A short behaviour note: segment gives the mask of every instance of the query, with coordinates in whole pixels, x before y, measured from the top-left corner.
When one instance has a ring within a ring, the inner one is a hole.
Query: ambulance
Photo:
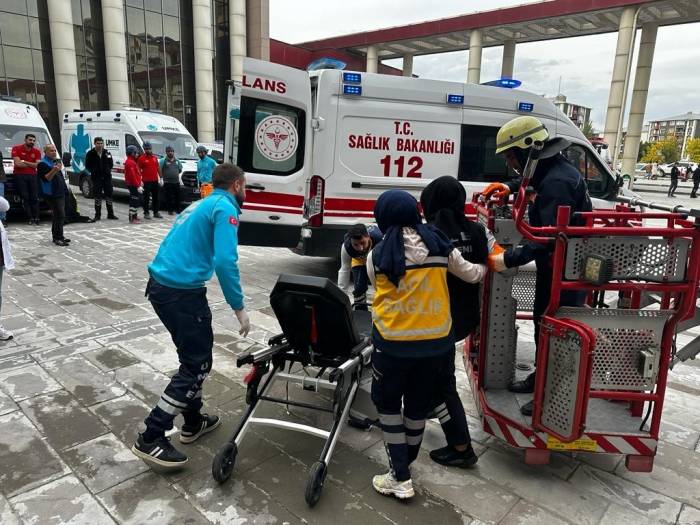
[[[239,237],[242,244],[288,247],[303,255],[336,256],[345,231],[354,223],[372,221],[375,201],[383,191],[394,188],[407,190],[417,197],[430,180],[449,174],[462,182],[469,196],[483,189],[487,184],[512,178],[502,157],[495,155],[496,135],[498,128],[518,115],[533,115],[542,120],[552,137],[564,137],[572,143],[564,153],[583,174],[596,207],[614,207],[616,194],[624,191],[583,133],[549,101],[534,94],[515,89],[339,70],[303,71],[268,62],[245,59],[243,81],[229,84],[224,158],[238,165],[247,173],[247,194]]]
[[[92,196],[92,184],[89,173],[85,169],[85,155],[92,148],[95,136],[103,138],[107,150],[111,152],[114,162],[112,178],[115,191],[128,194],[124,179],[124,162],[126,158],[126,146],[134,145],[142,153],[144,141],[152,145],[154,155],[165,156],[165,148],[169,145],[174,148],[176,157],[183,163],[183,171],[181,175],[181,192],[184,203],[199,199],[199,191],[196,177],[197,143],[182,123],[174,117],[151,111],[130,108],[117,111],[78,111],[64,114],[61,132],[63,151],[71,153],[71,165],[67,169],[70,183],[79,186],[83,195],[88,198]]]
[[[21,198],[15,190],[12,175],[14,168],[11,152],[13,145],[23,144],[25,135],[30,132],[36,136],[36,147],[42,150],[44,146],[53,142],[47,127],[38,110],[33,106],[18,101],[19,99],[6,99],[0,98],[0,149],[4,171],[7,176],[7,181],[5,185],[5,197],[13,207],[21,206]]]

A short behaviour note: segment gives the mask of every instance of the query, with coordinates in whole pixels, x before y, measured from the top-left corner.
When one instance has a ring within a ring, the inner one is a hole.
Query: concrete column
[[[515,51],[516,44],[514,40],[509,40],[504,43],[503,50],[501,78],[513,78],[514,67]]]
[[[53,0],[47,3],[49,11],[51,44],[57,100],[59,122],[63,121],[63,114],[80,108],[79,88],[71,6],[71,0]]]
[[[246,0],[229,0],[229,22],[230,44],[231,72],[231,79],[241,81],[243,76],[243,63],[244,59],[247,55],[246,18]]]
[[[655,47],[658,26],[653,23],[647,23],[642,26],[641,38],[635,76],[626,136],[622,164],[622,174],[628,174],[633,178],[634,171],[640,144],[649,84]]]
[[[247,0],[245,16],[247,23],[247,48],[249,57],[269,61],[270,57],[269,15],[269,0]]]
[[[403,68],[402,73],[404,77],[412,77],[413,71],[413,55],[407,54],[403,56]]]
[[[211,0],[192,0],[192,14],[194,49],[195,83],[198,142],[213,142],[215,137],[214,100],[213,71],[213,45],[212,22]]]
[[[480,74],[482,55],[482,47],[483,33],[481,29],[473,29],[470,34],[468,65],[467,83],[480,84]]]
[[[128,71],[125,34],[124,9],[124,0],[102,0],[103,37],[104,37],[105,58],[109,104],[109,109],[115,110],[130,106],[130,98],[128,78]]]
[[[636,32],[636,18],[638,7],[628,7],[623,10],[619,24],[618,37],[608,104],[604,130],[604,138],[611,149],[611,155],[613,162],[619,157],[619,138],[618,133],[623,112],[634,49],[634,40]]]
[[[378,50],[376,45],[371,45],[367,48],[366,65],[366,72],[373,73],[377,73],[378,69]]]

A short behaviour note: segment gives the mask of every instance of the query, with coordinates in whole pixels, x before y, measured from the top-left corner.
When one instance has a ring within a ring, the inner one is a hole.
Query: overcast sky
[[[270,34],[272,38],[293,43],[477,12],[484,2],[475,0],[410,1],[401,0],[270,0]],[[571,102],[593,107],[592,117],[597,130],[602,131],[607,103],[616,43],[616,33],[517,45],[514,77],[523,81],[522,89],[549,96],[556,95],[561,77],[561,91]],[[700,109],[700,23],[660,28],[658,33],[645,120],[670,116]],[[414,74],[424,78],[466,81],[468,51],[414,57]],[[482,82],[500,77],[502,47],[494,47],[483,50],[481,76]],[[521,0],[489,0],[490,10],[526,3]],[[401,59],[384,62],[401,69]]]

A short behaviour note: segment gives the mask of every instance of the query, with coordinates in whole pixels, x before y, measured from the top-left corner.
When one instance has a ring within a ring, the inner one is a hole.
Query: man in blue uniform
[[[165,467],[178,467],[187,462],[187,456],[176,450],[164,433],[173,428],[173,419],[182,412],[184,420],[179,439],[182,444],[190,443],[219,425],[219,418],[202,413],[202,384],[211,370],[213,341],[212,316],[206,297],[205,283],[216,273],[226,300],[233,310],[240,324],[240,334],[246,337],[251,326],[244,307],[237,255],[239,218],[245,195],[245,175],[240,168],[231,164],[223,164],[215,170],[213,178],[214,191],[208,199],[195,202],[179,215],[148,268],[150,276],[146,293],[155,311],[171,335],[177,349],[180,366],[146,420],[146,430],[139,435],[132,449],[135,455],[150,463]]]
[[[544,147],[530,184],[537,195],[528,210],[529,224],[534,227],[555,226],[559,206],[569,206],[572,212],[571,224],[578,224],[572,213],[591,211],[592,206],[585,181],[578,170],[560,152],[570,144],[565,139],[550,139],[544,124],[535,117],[525,116],[514,119],[503,126],[497,134],[497,154],[502,153],[509,167],[520,174],[524,170],[529,154],[529,149],[535,141],[544,142]],[[539,343],[539,323],[549,303],[552,277],[552,245],[525,241],[518,246],[499,253],[493,252],[489,257],[489,264],[495,271],[521,266],[535,260],[537,270],[536,275],[535,298],[533,309],[533,320],[535,327],[535,345]],[[585,299],[585,293],[569,291],[561,294],[560,302],[561,306],[581,306]],[[525,379],[512,384],[510,390],[517,393],[533,393],[535,383],[535,372]],[[532,415],[533,406],[531,401],[520,409],[524,415]],[[493,190],[507,192],[508,188],[489,188]]]

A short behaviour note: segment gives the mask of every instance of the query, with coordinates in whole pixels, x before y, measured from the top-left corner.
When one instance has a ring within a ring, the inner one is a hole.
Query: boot
[[[96,205],[95,208],[95,215],[93,221],[96,221],[94,222],[101,220],[101,204],[100,206]]]
[[[108,203],[106,204],[107,210],[107,219],[112,220],[118,220],[118,217],[114,214],[113,207],[112,203]]]

